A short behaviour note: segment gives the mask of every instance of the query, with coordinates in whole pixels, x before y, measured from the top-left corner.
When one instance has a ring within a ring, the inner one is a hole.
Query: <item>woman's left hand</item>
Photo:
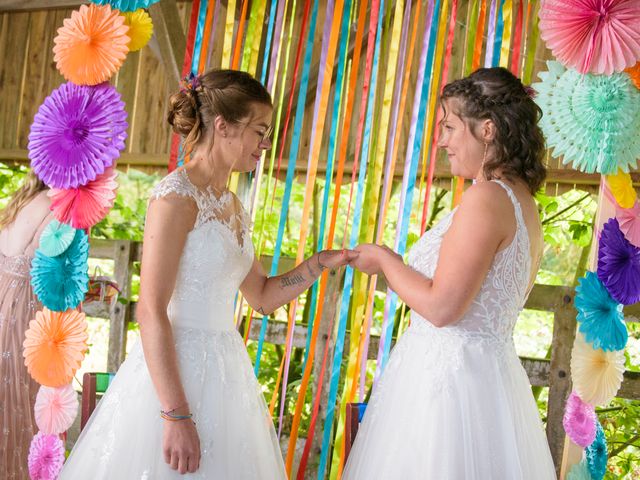
[[[353,250],[346,249],[344,250],[324,250],[317,253],[316,263],[323,271],[325,268],[334,269],[346,265],[358,257],[358,253]]]

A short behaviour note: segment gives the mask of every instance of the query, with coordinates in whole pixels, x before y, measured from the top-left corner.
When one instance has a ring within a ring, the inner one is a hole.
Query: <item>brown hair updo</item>
[[[538,191],[546,176],[546,169],[542,161],[545,153],[545,141],[538,123],[543,113],[532,98],[530,88],[524,86],[520,80],[507,69],[500,67],[478,69],[467,77],[451,82],[444,87],[441,99],[458,99],[453,105],[449,102],[455,114],[468,121],[475,136],[473,129],[480,120],[490,119],[496,127],[496,135],[494,140],[495,154],[484,163],[483,174],[488,180],[496,177],[496,170],[500,170],[501,174],[512,181],[517,177],[525,182],[533,195]]]
[[[228,122],[236,124],[251,114],[251,104],[256,103],[272,106],[271,96],[264,86],[245,71],[213,69],[208,71],[200,76],[192,87],[182,89],[170,97],[169,109],[167,119],[175,132],[185,137],[185,148],[188,153],[203,138],[205,133],[213,124],[214,119],[219,115]]]

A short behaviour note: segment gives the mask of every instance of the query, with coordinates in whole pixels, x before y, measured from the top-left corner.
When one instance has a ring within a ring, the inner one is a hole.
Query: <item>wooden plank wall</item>
[[[0,161],[28,161],[26,151],[30,124],[44,98],[63,81],[53,62],[53,40],[64,19],[70,16],[71,8],[55,8],[44,11],[0,12]],[[157,44],[153,38],[149,45],[137,53],[130,54],[118,74],[112,80],[122,95],[129,115],[129,138],[119,165],[163,169],[167,163],[170,144],[170,131],[165,119],[169,96],[177,87],[161,63]],[[296,162],[300,180],[304,180],[310,143],[317,75],[326,9],[320,8],[317,20],[311,79],[309,87],[300,151]],[[577,184],[586,189],[597,189],[598,175],[586,175],[564,167],[560,161],[549,156],[548,161],[551,171],[547,191],[551,193],[561,193]],[[463,73],[464,43],[470,9],[470,0],[459,0],[455,34],[448,80],[459,78]],[[298,88],[291,89],[295,52],[299,40],[304,2],[297,2],[296,23],[293,32],[288,76],[275,93],[274,98],[279,99],[281,87],[286,91],[285,103],[290,93],[297,96]],[[403,129],[400,135],[396,176],[401,177],[410,124],[413,89],[410,88],[404,115]],[[212,65],[220,65],[224,33],[222,23],[226,15],[226,3],[220,5],[219,23],[212,53]],[[422,6],[411,75],[411,86],[416,83],[426,8]],[[361,97],[357,97],[351,125],[346,173],[350,173],[356,142],[356,129]],[[546,69],[545,63],[552,55],[538,39],[532,81],[537,81],[537,72]],[[436,173],[440,178],[437,184],[448,188],[451,182],[447,163],[442,152],[438,157]],[[183,26],[186,32],[192,3],[188,0],[179,0],[177,4]],[[325,139],[320,157],[319,173],[324,171],[327,147]],[[377,90],[381,96],[386,65],[382,61]],[[385,23],[392,21],[394,2],[387,2]],[[360,72],[365,71],[366,31],[360,63]],[[361,73],[357,83],[358,91],[362,91],[364,79]],[[285,155],[288,150],[291,136],[289,132],[285,147]],[[327,120],[323,137],[328,138],[329,125]],[[351,35],[351,49],[355,38],[355,29]],[[417,1],[413,1],[411,8],[415,11]],[[292,117],[289,128],[290,133],[294,122]],[[640,181],[637,173],[633,181]],[[334,90],[329,100],[332,104]],[[284,32],[289,32],[285,23]]]

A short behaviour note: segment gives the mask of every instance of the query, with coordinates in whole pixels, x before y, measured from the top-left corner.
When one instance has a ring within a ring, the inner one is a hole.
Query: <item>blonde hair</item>
[[[22,186],[15,192],[7,206],[2,210],[0,210],[0,229],[4,228],[14,221],[19,211],[31,200],[39,193],[48,187],[31,171],[29,171]]]

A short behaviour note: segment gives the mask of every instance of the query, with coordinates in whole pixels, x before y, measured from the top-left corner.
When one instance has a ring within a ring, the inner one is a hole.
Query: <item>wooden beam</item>
[[[158,42],[163,63],[166,71],[168,75],[177,85],[180,81],[186,47],[186,38],[181,23],[176,0],[161,0],[163,1],[151,5],[149,9],[154,25],[154,34]]]

